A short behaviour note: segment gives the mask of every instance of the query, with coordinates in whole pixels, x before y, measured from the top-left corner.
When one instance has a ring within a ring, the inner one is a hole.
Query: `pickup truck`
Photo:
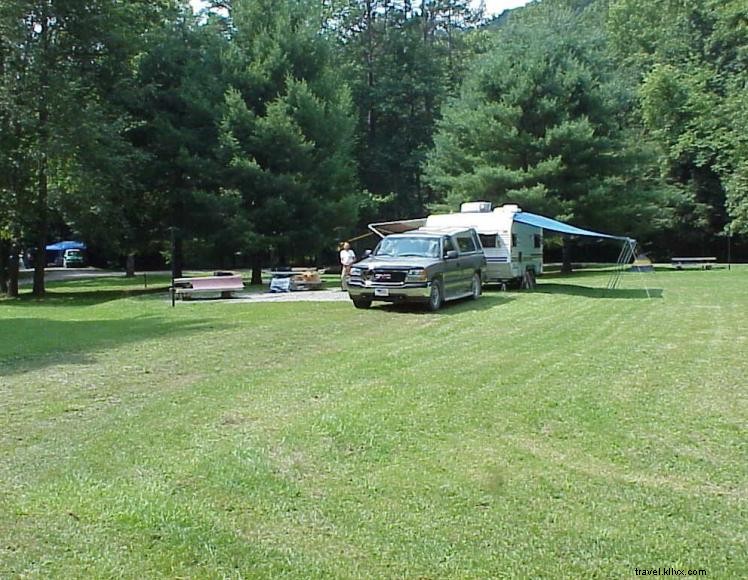
[[[431,229],[422,228],[408,233],[390,235],[382,239],[374,251],[363,260],[353,265],[347,284],[348,293],[356,308],[369,308],[373,301],[400,302],[408,301],[425,303],[429,310],[436,311],[447,301],[465,297],[480,298],[486,262],[478,235],[472,228]]]

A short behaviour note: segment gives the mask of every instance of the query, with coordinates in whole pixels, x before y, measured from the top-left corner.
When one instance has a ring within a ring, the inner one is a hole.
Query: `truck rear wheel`
[[[473,300],[477,299],[481,296],[482,290],[482,284],[480,274],[476,272],[473,276],[471,289],[473,294],[471,296]]]

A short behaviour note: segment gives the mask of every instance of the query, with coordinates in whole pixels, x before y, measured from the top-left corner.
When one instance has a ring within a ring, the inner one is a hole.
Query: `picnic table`
[[[686,267],[691,267],[700,268],[703,270],[711,269],[713,264],[717,261],[717,257],[673,257],[671,260],[671,264],[677,269],[682,269]]]
[[[220,293],[221,298],[230,298],[233,292],[244,289],[244,284],[241,275],[231,272],[216,272],[211,276],[203,276],[176,278],[171,289],[173,297],[179,297],[183,300],[191,298],[193,294],[202,293]]]

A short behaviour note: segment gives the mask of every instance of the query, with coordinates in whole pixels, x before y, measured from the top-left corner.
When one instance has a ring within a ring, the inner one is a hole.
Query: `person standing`
[[[355,252],[352,250],[349,242],[345,241],[342,245],[340,251],[341,275],[341,284],[342,290],[347,290],[347,280],[350,275],[351,267],[355,261],[356,257]]]

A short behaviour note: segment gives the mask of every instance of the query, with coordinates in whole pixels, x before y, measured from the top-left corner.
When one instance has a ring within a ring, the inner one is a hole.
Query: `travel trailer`
[[[462,204],[460,213],[429,215],[425,226],[437,228],[452,226],[473,227],[478,233],[486,257],[487,267],[485,279],[487,283],[502,283],[513,280],[520,280],[528,270],[537,276],[542,273],[543,251],[542,228],[515,221],[515,215],[522,211],[516,204],[507,204],[492,210],[490,202],[471,202]]]
[[[478,234],[484,250],[487,266],[484,279],[486,283],[504,283],[512,281],[521,281],[528,271],[534,276],[542,274],[543,250],[543,228],[529,223],[522,223],[522,210],[515,204],[509,204],[493,209],[490,202],[464,202],[459,213],[437,214],[418,219],[370,224],[370,229],[382,237],[394,233],[401,233],[419,228],[438,229],[461,227],[473,227]]]

